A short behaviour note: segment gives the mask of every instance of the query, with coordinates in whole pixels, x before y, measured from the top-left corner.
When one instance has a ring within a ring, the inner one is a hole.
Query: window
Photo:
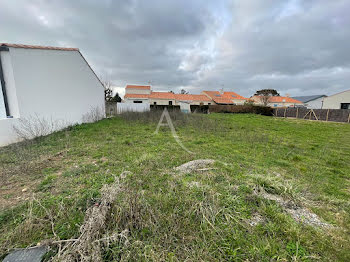
[[[275,104],[274,103],[274,107],[277,107],[279,105]]]
[[[341,107],[339,108],[344,109],[350,109],[350,103],[341,103]]]
[[[169,105],[172,105],[172,101],[169,101]]]
[[[215,96],[217,97],[221,97],[221,95],[216,94]]]
[[[157,105],[157,102],[152,103],[155,105]]]
[[[210,101],[208,104],[209,105],[211,105]]]
[[[142,101],[133,101],[133,103],[142,103]]]

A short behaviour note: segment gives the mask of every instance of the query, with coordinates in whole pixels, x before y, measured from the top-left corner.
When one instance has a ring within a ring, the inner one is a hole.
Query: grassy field
[[[93,124],[78,125],[45,137],[0,149],[0,258],[13,248],[31,246],[46,240],[63,240],[77,237],[87,209],[99,202],[101,186],[114,182],[123,171],[131,171],[121,182],[122,190],[113,204],[113,211],[108,219],[104,234],[123,236],[103,245],[103,261],[350,261],[350,125],[344,124],[282,119],[246,114],[173,115],[174,125],[181,141],[194,154],[189,154],[178,145],[167,127],[161,127],[159,134],[154,134],[159,115],[142,114],[129,114],[124,116],[103,120]],[[255,192],[264,192],[285,199],[318,215],[321,220],[331,226],[319,227],[295,221],[279,202],[266,198]],[[211,170],[185,173],[175,172],[173,168],[195,159],[213,159],[217,161]]]

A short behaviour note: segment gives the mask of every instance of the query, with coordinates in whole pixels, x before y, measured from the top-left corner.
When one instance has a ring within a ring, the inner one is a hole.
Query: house
[[[147,103],[151,105],[171,105],[180,106],[181,111],[186,112],[191,112],[191,105],[213,105],[217,104],[226,105],[243,104],[248,99],[241,96],[234,92],[205,91],[200,94],[176,94],[172,92],[156,92],[152,91],[150,86],[128,85],[125,88],[124,103]],[[136,111],[136,105],[135,108]]]
[[[127,85],[125,88],[124,102],[129,103],[144,103],[149,102],[149,96],[151,93],[151,88],[150,86],[136,85]]]
[[[212,100],[208,97],[204,95],[182,94],[175,94],[171,92],[156,92],[152,91],[150,86],[127,85],[125,89],[125,93],[124,100],[125,103],[148,103],[152,105],[178,105],[182,104],[199,105],[207,105],[212,103]]]
[[[213,100],[214,103],[213,104],[229,105],[233,105],[235,104],[240,105],[244,104],[247,100],[248,99],[242,96],[241,96],[234,92],[228,92],[210,91],[204,91],[200,94],[202,94]]]
[[[60,122],[60,127],[62,128],[75,123],[80,123],[87,120],[89,112],[93,110],[98,110],[104,116],[104,87],[94,72],[78,49],[72,48],[51,47],[0,43],[0,142],[0,146],[7,145],[20,139],[14,131],[14,127],[18,126],[22,119],[26,119],[34,117],[54,122]]]
[[[323,103],[323,99],[328,96],[324,95],[313,95],[311,96],[304,96],[292,97],[292,98],[300,101],[303,102],[306,107],[310,109],[322,109]]]
[[[324,98],[323,101],[323,109],[350,109],[350,90],[346,90],[346,91],[341,92]]]
[[[249,99],[252,101],[256,104],[259,105],[263,105],[266,103],[267,106],[272,107],[278,108],[279,107],[296,107],[305,105],[300,101],[287,96],[283,97],[284,96],[272,96],[268,97],[266,102],[264,101],[265,99],[265,97],[261,96],[253,96]]]

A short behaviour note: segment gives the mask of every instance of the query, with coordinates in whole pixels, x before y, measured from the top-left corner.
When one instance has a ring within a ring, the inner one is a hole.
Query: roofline
[[[80,55],[88,66],[95,76],[102,86],[103,89],[105,89],[105,87],[103,83],[99,77],[97,75],[88,62],[82,54],[79,49],[77,50]]]
[[[301,101],[302,102],[305,103],[310,101],[324,97],[327,97],[327,95],[315,95],[314,94],[315,98],[309,100],[303,101],[305,102]],[[300,100],[294,98],[294,97],[290,97],[296,100],[300,101]],[[300,96],[298,97],[302,97],[304,96]],[[309,97],[307,96],[306,96],[304,97]]]
[[[90,69],[98,80],[104,89],[104,86],[102,82],[85,58],[82,54],[78,48],[68,48],[60,47],[44,46],[30,45],[16,44],[4,43],[0,43],[0,47],[10,48],[14,48],[33,49],[49,50],[68,51],[74,51],[78,52]]]
[[[328,97],[334,96],[345,92],[346,92],[350,91],[350,89],[346,90],[345,90],[332,95],[326,97]]]
[[[79,51],[79,49],[77,48],[58,47],[48,46],[30,45],[18,44],[4,43],[0,43],[0,47],[1,46],[12,48],[16,48],[31,49],[35,49],[52,50],[69,51]]]
[[[133,85],[127,84],[125,88],[134,89],[132,88],[137,89],[151,89],[151,86],[149,85]],[[144,88],[138,88],[140,87],[142,87]],[[148,88],[145,88],[143,87],[147,87]]]

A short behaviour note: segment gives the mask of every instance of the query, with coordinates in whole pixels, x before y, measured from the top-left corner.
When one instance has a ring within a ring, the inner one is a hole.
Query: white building
[[[346,91],[341,92],[324,98],[323,103],[323,109],[350,109],[350,90],[346,90]]]
[[[0,44],[0,139],[0,146],[7,145],[20,139],[14,131],[13,127],[19,124],[21,119],[27,119],[34,116],[38,118],[47,119],[61,123],[60,127],[64,127],[75,123],[81,123],[87,116],[90,111],[99,109],[102,115],[104,112],[104,89],[102,84],[78,49],[72,48],[65,48],[34,46],[11,44]]]
[[[298,100],[292,98],[288,96],[282,97],[284,96],[274,96],[266,97],[266,98],[262,96],[253,96],[249,99],[252,101],[256,104],[259,105],[263,105],[265,104],[267,106],[276,108],[281,107],[297,107],[304,106],[304,103]]]
[[[300,101],[304,103],[305,107],[309,108],[310,109],[322,109],[323,107],[323,101],[325,97],[328,97],[325,95],[313,95],[311,96],[304,96],[292,97],[292,98]]]
[[[125,89],[124,103],[147,103],[153,105],[179,105],[185,107],[187,111],[189,106],[184,104],[197,105],[208,105],[213,104],[211,99],[205,95],[201,94],[202,95],[184,94],[175,94],[171,92],[156,92],[152,91],[150,86],[131,85],[127,85]]]

